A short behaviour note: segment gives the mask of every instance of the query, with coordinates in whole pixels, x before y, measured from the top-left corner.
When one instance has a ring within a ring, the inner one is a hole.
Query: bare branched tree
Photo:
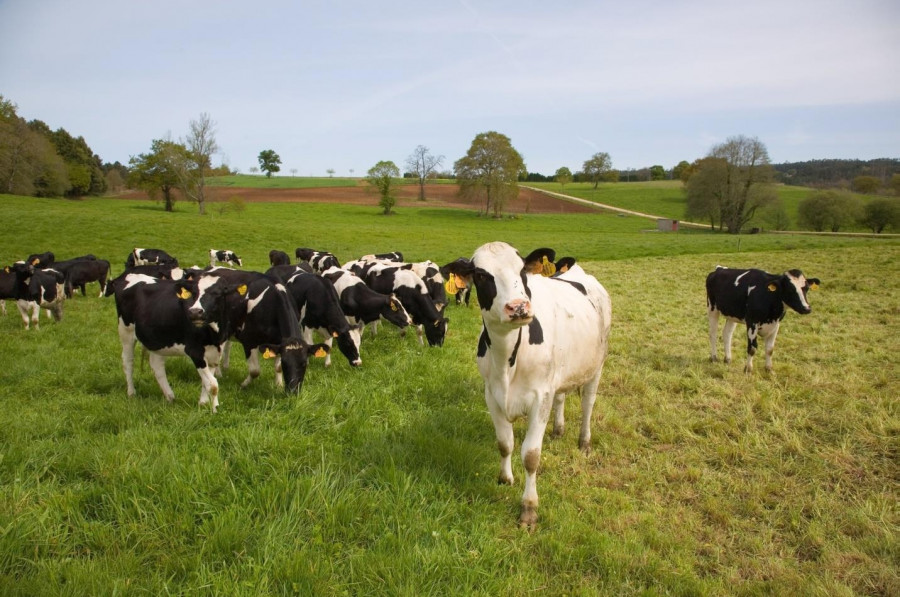
[[[207,113],[201,113],[199,119],[190,121],[190,131],[184,144],[188,151],[189,159],[184,162],[179,170],[182,190],[189,199],[197,202],[199,207],[199,213],[205,216],[205,176],[211,165],[212,155],[219,151],[215,136],[215,123]]]
[[[425,185],[426,181],[442,164],[444,156],[435,156],[430,153],[428,148],[420,144],[407,159],[406,164],[407,171],[415,174],[418,180],[419,188],[419,201],[425,201]]]

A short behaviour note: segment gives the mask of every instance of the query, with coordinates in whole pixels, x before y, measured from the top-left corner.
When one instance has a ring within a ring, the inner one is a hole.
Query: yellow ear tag
[[[340,335],[337,332],[333,332],[332,334],[333,338],[336,338]]]
[[[315,357],[319,358],[323,358],[327,356],[327,353],[322,347],[318,348],[314,354]]]
[[[554,264],[549,261],[545,255],[542,259],[541,271],[540,272],[542,276],[548,277],[552,276],[556,272],[556,268]]]
[[[263,358],[268,359],[274,358],[278,355],[270,349],[268,348],[264,351],[263,356]]]
[[[819,285],[815,283],[814,283],[810,285],[810,289],[813,290],[817,289]]]
[[[192,293],[186,289],[185,288],[181,288],[178,294],[177,293],[178,298],[185,300],[186,300],[192,297]]]
[[[395,301],[391,299],[390,304],[391,310],[395,312],[399,310]]]
[[[41,261],[37,258],[36,258],[30,263],[34,266],[38,265],[40,262]]]
[[[248,290],[246,285],[242,283],[237,289],[238,294],[241,296],[245,296]]]
[[[768,290],[773,292],[777,290],[777,288],[776,284],[772,283],[768,285]]]
[[[4,267],[4,272],[7,273],[11,272],[10,271],[9,265]]]
[[[455,295],[458,290],[456,282],[456,278],[454,274],[450,272],[448,279],[445,284],[445,290],[447,294],[451,295]]]

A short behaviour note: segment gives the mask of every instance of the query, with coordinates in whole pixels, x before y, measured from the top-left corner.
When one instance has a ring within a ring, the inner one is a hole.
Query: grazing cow
[[[358,260],[363,261],[380,261],[396,263],[400,263],[404,261],[403,254],[398,251],[393,252],[365,255]]]
[[[339,297],[341,307],[351,326],[361,330],[365,325],[383,318],[402,329],[411,324],[411,318],[402,304],[393,294],[389,295],[379,293],[369,288],[361,278],[349,271],[338,268],[330,268],[321,274],[332,282]]]
[[[817,278],[806,278],[800,270],[790,270],[780,275],[756,269],[734,269],[717,266],[716,270],[707,275],[706,283],[709,325],[710,361],[717,361],[716,345],[717,341],[718,319],[720,314],[726,317],[722,335],[725,349],[725,362],[730,364],[732,356],[731,347],[732,336],[737,323],[742,322],[746,324],[748,344],[747,349],[748,355],[744,371],[750,373],[753,369],[753,358],[757,348],[757,337],[761,335],[765,340],[765,370],[771,372],[775,340],[782,320],[786,314],[785,305],[803,315],[812,312],[806,297],[808,290],[817,287],[820,282]]]
[[[178,265],[178,260],[164,251],[159,249],[152,249],[134,248],[127,259],[125,265],[126,269],[135,266],[157,264],[169,264]]]
[[[445,281],[440,271],[439,266],[430,260],[420,262],[415,262],[411,264],[411,270],[425,282],[428,293],[438,310],[442,311],[447,302],[447,298],[445,286]]]
[[[6,300],[11,299],[15,299],[16,277],[15,273],[11,269],[11,267],[5,267],[0,270],[0,309],[3,315],[6,316]]]
[[[200,406],[211,402],[212,413],[217,412],[219,387],[215,375],[221,353],[221,347],[230,334],[226,309],[226,297],[233,292],[246,292],[246,286],[235,286],[218,277],[202,277],[198,280],[161,280],[140,274],[126,273],[120,286],[114,283],[119,335],[122,346],[122,360],[128,396],[134,396],[133,365],[135,344],[138,340],[149,352],[149,362],[158,383],[166,399],[171,403],[174,399],[174,393],[166,378],[165,358],[169,356],[188,356],[196,368],[201,380]]]
[[[411,270],[401,266],[386,266],[378,262],[367,268],[362,278],[370,288],[382,294],[394,294],[407,310],[417,328],[419,344],[425,345],[422,338],[423,331],[430,346],[442,346],[445,337],[449,319],[444,318],[430,297],[424,281]]]
[[[528,420],[527,431],[521,447],[521,456],[526,476],[519,523],[530,528],[536,523],[538,500],[536,480],[545,429],[553,409],[555,436],[561,435],[564,427],[563,411],[566,394],[580,388],[582,417],[579,445],[584,452],[590,449],[592,411],[607,351],[611,317],[610,297],[599,282],[576,265],[555,279],[531,274],[544,257],[552,258],[552,250],[542,249],[534,252],[523,260],[515,249],[506,243],[496,242],[480,246],[469,261],[459,260],[448,265],[452,273],[472,277],[482,314],[483,326],[477,350],[477,363],[485,384],[485,399],[493,421],[501,457],[499,483],[513,484],[511,460],[514,443],[512,421],[525,416]]]
[[[40,254],[35,254],[29,255],[25,262],[30,264],[36,268],[40,268],[43,269],[51,266],[55,262],[55,257],[53,253],[48,251]]]
[[[295,254],[298,260],[309,263],[312,267],[314,272],[318,274],[332,267],[341,267],[338,259],[331,253],[301,247],[296,249]]]
[[[326,344],[330,347],[333,339],[337,339],[338,347],[353,367],[357,367],[362,363],[359,352],[360,340],[359,330],[350,326],[341,308],[339,298],[332,282],[320,276],[301,271],[291,277],[286,283],[289,294],[293,297],[300,317],[301,330],[305,341],[309,344],[313,343],[313,331],[318,332],[326,338]],[[325,361],[326,367],[331,365],[330,352]]]
[[[53,268],[63,273],[66,277],[65,286],[66,297],[71,298],[76,288],[80,289],[82,295],[86,297],[86,284],[92,282],[98,282],[100,286],[100,297],[104,296],[110,273],[110,263],[105,260],[101,260],[92,255],[85,256],[63,261],[54,262]]]
[[[214,267],[217,262],[226,264],[232,267],[238,266],[242,266],[242,261],[232,250],[223,250],[209,249],[209,255],[210,267]]]
[[[290,259],[287,253],[279,250],[271,250],[269,253],[270,266],[289,265],[290,263]]]
[[[35,329],[39,328],[40,309],[45,307],[56,321],[60,321],[62,317],[62,305],[65,298],[65,292],[64,287],[65,275],[51,268],[39,269],[35,268],[31,262],[19,261],[6,268],[6,272],[12,272],[15,277],[13,295],[17,302],[17,307],[22,318],[26,331],[32,324]]]

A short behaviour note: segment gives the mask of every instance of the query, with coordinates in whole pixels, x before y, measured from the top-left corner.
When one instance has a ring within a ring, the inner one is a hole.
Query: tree
[[[583,172],[593,184],[595,190],[605,174],[611,170],[612,164],[609,154],[605,152],[599,152],[594,154],[591,158],[585,161],[583,165]]]
[[[408,171],[414,174],[418,181],[419,187],[419,201],[425,201],[425,185],[426,181],[442,164],[444,156],[435,156],[430,153],[428,148],[420,144],[407,159],[406,163],[406,167]]]
[[[690,163],[682,159],[672,170],[672,178],[675,180],[682,180],[682,174],[690,168]]]
[[[49,128],[38,130],[17,115],[17,105],[0,95],[0,192],[13,194],[45,196],[63,196],[70,188],[68,167],[57,152],[51,140]]]
[[[379,205],[384,209],[383,214],[390,215],[392,207],[396,204],[396,198],[392,195],[393,184],[395,179],[400,177],[400,169],[391,161],[379,161],[376,165],[369,169],[367,178],[369,183],[376,189],[380,196]]]
[[[757,139],[741,135],[727,139],[724,143],[714,146],[689,177],[686,184],[688,199],[688,215],[697,215],[701,212],[712,221],[719,220],[721,230],[723,226],[732,234],[738,234],[746,223],[750,221],[758,209],[776,200],[777,195],[771,182],[775,176],[765,145]]]
[[[188,198],[198,203],[200,215],[205,215],[205,177],[211,165],[212,155],[217,153],[219,149],[215,138],[215,124],[207,113],[201,113],[199,119],[190,121],[190,130],[184,144],[187,150],[186,158],[179,161],[177,165],[180,181],[180,188]]]
[[[896,196],[900,196],[900,173],[896,173],[892,175],[892,176],[889,184],[891,188]]]
[[[130,186],[146,191],[151,198],[162,197],[165,211],[170,212],[174,211],[175,198],[174,191],[180,187],[182,176],[180,171],[186,162],[190,161],[189,151],[185,146],[170,139],[157,139],[152,142],[150,152],[130,158],[129,163],[131,168],[128,179]]]
[[[661,180],[665,180],[666,176],[665,168],[661,165],[652,165],[649,170],[650,175],[650,179],[654,181]]]
[[[298,169],[296,168],[291,168],[290,170],[292,177],[296,176],[296,174],[298,171]]]
[[[825,231],[838,232],[843,227],[858,221],[862,214],[860,200],[850,193],[831,190],[815,191],[798,204],[798,223],[802,226],[818,231]]]
[[[852,182],[852,189],[857,192],[864,194],[875,194],[881,186],[881,182],[880,179],[874,176],[861,175],[854,178]]]
[[[874,233],[878,234],[882,232],[885,228],[890,227],[896,230],[900,229],[900,200],[894,198],[882,197],[871,200],[863,207],[862,216],[860,220],[861,224],[871,229]]]
[[[329,178],[333,177],[335,170],[334,168],[330,168],[326,170],[326,172],[329,176]]]
[[[503,210],[508,200],[518,195],[518,177],[527,172],[523,158],[512,146],[509,138],[502,134],[492,131],[476,135],[466,155],[454,163],[454,168],[461,195],[471,197],[484,197],[484,215],[493,211],[494,217],[502,217]]]
[[[268,149],[260,152],[258,157],[258,161],[260,165],[260,169],[266,173],[266,177],[270,178],[272,174],[280,171],[281,158],[274,150]]]
[[[569,168],[563,166],[556,170],[555,176],[556,182],[560,184],[563,189],[565,185],[571,183],[573,178],[572,174]]]

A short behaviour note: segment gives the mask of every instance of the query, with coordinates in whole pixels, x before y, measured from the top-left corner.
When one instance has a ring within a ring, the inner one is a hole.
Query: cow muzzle
[[[515,321],[528,320],[532,318],[532,313],[530,301],[523,299],[517,299],[507,303],[504,307],[504,312],[511,321]]]
[[[188,310],[188,315],[190,320],[195,327],[202,327],[205,323],[204,317],[205,313],[203,309],[197,308],[192,308]]]

